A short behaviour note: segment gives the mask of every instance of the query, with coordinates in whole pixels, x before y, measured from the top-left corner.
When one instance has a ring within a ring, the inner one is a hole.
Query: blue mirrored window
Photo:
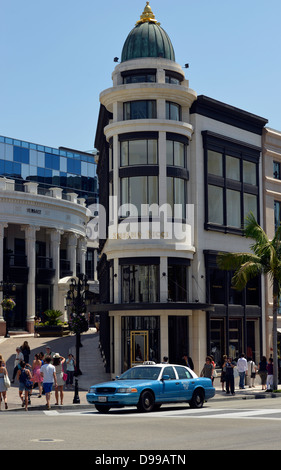
[[[60,160],[59,156],[47,153],[45,155],[45,167],[50,169],[59,170],[60,168]]]
[[[27,164],[29,164],[29,149],[20,147],[14,146],[14,160],[15,162],[19,162]]]
[[[68,173],[77,174],[81,174],[81,164],[80,160],[76,159],[67,158],[67,171]]]

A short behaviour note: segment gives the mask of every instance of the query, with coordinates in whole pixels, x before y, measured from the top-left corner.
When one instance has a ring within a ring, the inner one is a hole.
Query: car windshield
[[[119,380],[137,380],[144,379],[153,380],[157,380],[159,375],[161,371],[161,367],[139,366],[138,367],[134,367],[128,370],[121,375],[118,379]]]

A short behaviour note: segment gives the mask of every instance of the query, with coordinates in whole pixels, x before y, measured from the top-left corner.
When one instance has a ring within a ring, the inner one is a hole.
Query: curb
[[[85,409],[89,409],[89,405],[74,404],[72,405],[52,405],[50,409],[46,409],[46,405],[32,406],[32,405],[28,407],[28,411],[49,411],[62,410]],[[3,411],[5,411],[5,413],[10,412],[25,412],[25,408],[21,407],[16,407],[18,408],[8,408],[8,410],[2,410]],[[0,412],[1,414],[1,410],[0,409]]]

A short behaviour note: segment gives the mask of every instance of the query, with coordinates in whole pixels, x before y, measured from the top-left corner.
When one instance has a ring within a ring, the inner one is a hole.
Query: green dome
[[[121,58],[121,62],[139,58],[153,58],[162,57],[170,60],[175,61],[175,55],[173,47],[169,37],[165,31],[161,28],[160,24],[156,22],[155,17],[152,12],[148,1],[140,21],[138,21],[136,25],[129,34],[124,44]]]

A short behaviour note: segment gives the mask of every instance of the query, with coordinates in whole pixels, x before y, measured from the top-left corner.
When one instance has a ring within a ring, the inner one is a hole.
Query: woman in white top
[[[63,389],[64,384],[63,375],[63,365],[65,361],[65,358],[61,356],[60,355],[59,353],[55,353],[53,357],[53,366],[54,364],[56,370],[57,384],[55,388],[55,393],[56,401],[55,405],[58,405],[59,391],[60,393],[60,400],[62,406],[63,404],[63,400],[64,396]]]
[[[5,405],[5,409],[8,409],[7,400],[7,390],[4,381],[4,376],[7,375],[8,375],[7,370],[5,366],[5,364],[2,360],[2,362],[0,362],[0,410],[1,408],[1,403],[3,399]]]
[[[249,388],[253,387],[255,388],[254,382],[255,382],[257,367],[255,363],[252,359],[253,358],[249,358],[248,363],[248,370],[249,384]]]

